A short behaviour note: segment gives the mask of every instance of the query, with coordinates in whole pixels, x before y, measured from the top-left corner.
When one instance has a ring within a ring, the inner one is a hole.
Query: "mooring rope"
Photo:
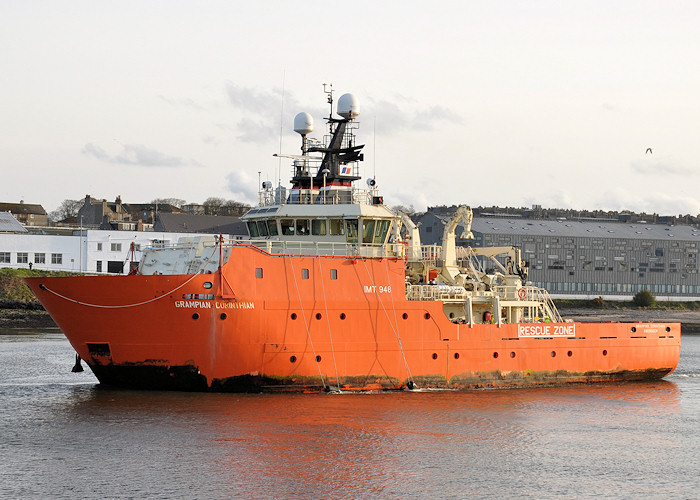
[[[292,256],[288,256],[289,261],[292,274],[302,314],[302,317],[312,351],[319,373],[323,386],[324,390],[326,390],[327,386],[325,382],[315,350],[311,336],[309,326],[307,322],[303,306],[299,289],[296,278],[292,261],[293,257]]]
[[[341,391],[340,387],[338,371],[334,349],[330,321],[330,317],[328,312],[327,303],[324,280],[323,275],[323,270],[321,264],[321,255],[318,256],[320,278],[322,287],[324,303],[324,307],[326,316],[326,323],[327,323],[332,355],[336,377],[336,382],[338,391]]]
[[[380,297],[379,290],[375,284],[373,277],[370,273],[364,258],[361,258],[365,269],[370,280],[374,288],[377,299],[383,310],[389,324],[397,339],[400,350],[405,367],[408,379],[409,379],[411,386],[415,386],[408,364],[403,347],[402,341],[398,329],[398,319],[396,316],[396,311],[394,306],[392,293],[388,294],[392,297],[392,308],[394,309],[394,313],[396,324],[392,323],[387,311]],[[387,275],[388,283],[390,283],[388,272],[388,267],[387,269]]]

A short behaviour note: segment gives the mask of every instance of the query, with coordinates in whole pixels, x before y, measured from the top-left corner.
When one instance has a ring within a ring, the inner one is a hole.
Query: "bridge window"
[[[278,234],[277,220],[270,220],[267,222],[268,226],[268,231],[270,236],[277,236]]]
[[[385,242],[386,236],[390,226],[390,220],[378,220],[375,231],[374,242],[376,244],[382,244]]]
[[[372,243],[373,241],[374,232],[375,220],[369,219],[370,220],[365,219],[363,222],[363,243]]]
[[[312,234],[315,235],[326,235],[326,229],[327,221],[324,219],[319,219],[317,220],[313,220],[312,223]]]
[[[329,222],[329,235],[344,235],[344,225],[342,219],[331,219],[327,222]]]
[[[282,235],[294,235],[295,233],[295,229],[294,220],[292,219],[281,219],[280,223],[282,232]]]
[[[260,236],[267,236],[269,235],[268,230],[267,221],[263,220],[259,221],[257,221],[258,231]]]
[[[309,221],[308,219],[297,219],[296,222],[296,231],[297,235],[303,236],[307,236],[310,234]]]
[[[247,223],[248,229],[250,236],[254,238],[259,236],[258,228],[256,222],[254,221],[248,221]]]
[[[345,219],[345,229],[348,243],[357,243],[358,239],[358,219]]]

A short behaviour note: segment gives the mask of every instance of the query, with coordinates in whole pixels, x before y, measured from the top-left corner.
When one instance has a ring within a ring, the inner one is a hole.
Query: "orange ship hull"
[[[407,387],[450,388],[512,387],[662,378],[676,368],[680,353],[680,324],[604,323],[553,323],[469,324],[452,322],[444,312],[442,301],[407,301],[403,259],[272,255],[252,246],[234,245],[227,263],[215,274],[51,277],[33,278],[25,280],[102,384],[136,388],[231,391],[348,389],[353,390],[398,389]]]

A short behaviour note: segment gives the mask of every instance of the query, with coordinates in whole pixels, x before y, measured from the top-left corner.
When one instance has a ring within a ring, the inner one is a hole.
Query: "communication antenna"
[[[334,128],[332,120],[333,114],[333,107],[332,84],[328,84],[324,83],[323,85],[324,91],[327,95],[327,101],[330,107],[329,119],[329,123],[330,133],[333,134]]]
[[[286,70],[283,70],[283,80],[282,91],[281,110],[280,129],[279,148],[279,156],[277,172],[278,182],[278,186],[281,186],[281,170],[282,150],[281,152],[282,144],[283,125],[284,119],[284,106],[285,90],[285,86]]]
[[[373,135],[373,178],[376,179],[376,115],[374,116]]]

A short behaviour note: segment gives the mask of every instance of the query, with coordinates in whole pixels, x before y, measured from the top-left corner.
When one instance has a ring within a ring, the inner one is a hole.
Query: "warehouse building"
[[[650,290],[658,298],[668,298],[672,300],[700,300],[700,279],[698,273],[698,245],[700,241],[700,229],[686,225],[646,224],[642,222],[628,223],[606,220],[540,220],[515,217],[475,217],[472,226],[475,240],[459,239],[462,228],[457,229],[457,244],[475,246],[515,246],[522,249],[524,260],[530,264],[529,280],[535,285],[545,288],[555,297],[581,297],[629,298],[639,291],[645,289]],[[443,224],[450,217],[438,216],[428,212],[418,219],[423,244],[441,244]]]

